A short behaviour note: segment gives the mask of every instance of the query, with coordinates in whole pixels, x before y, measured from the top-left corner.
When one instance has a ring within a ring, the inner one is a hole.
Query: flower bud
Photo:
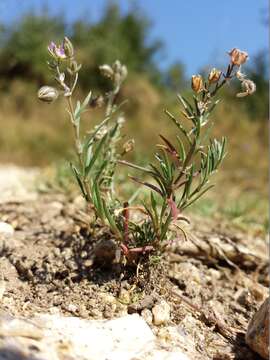
[[[59,78],[59,80],[62,84],[64,82],[65,78],[65,73],[60,73]]]
[[[124,143],[123,146],[124,154],[125,154],[133,150],[135,145],[135,141],[134,139],[130,139]]]
[[[209,83],[212,84],[210,83],[215,83],[219,81],[221,75],[221,71],[215,68],[213,68],[210,72],[208,76]]]
[[[128,72],[127,68],[124,64],[123,66],[122,64],[120,73],[121,75],[121,81],[125,80],[126,76],[127,78]]]
[[[54,101],[58,98],[58,92],[55,88],[48,86],[44,86],[40,88],[38,92],[38,96],[39,100],[49,103],[53,102]]]
[[[99,65],[99,69],[101,73],[104,77],[113,78],[114,72],[110,65],[105,64],[100,66]]]
[[[191,86],[194,92],[198,93],[203,90],[203,80],[201,75],[193,75],[191,81]]]
[[[102,139],[108,132],[108,128],[105,126],[104,126],[100,129],[99,129],[95,135],[95,140],[97,140],[97,141]]]
[[[63,48],[66,56],[70,58],[72,58],[74,54],[74,48],[70,40],[66,37],[64,37],[63,44]]]
[[[112,67],[114,74],[114,80],[116,83],[120,83],[124,81],[127,76],[128,73],[127,68],[124,64],[123,66],[119,60],[116,60],[112,66]]]
[[[105,105],[105,100],[103,96],[101,95],[99,95],[91,99],[90,104],[91,107],[94,108],[100,108]]]
[[[53,42],[52,41],[48,47],[48,50],[50,54],[51,55],[55,58],[59,60],[63,60],[67,58],[63,45],[60,45],[58,46]]]
[[[117,124],[119,125],[123,125],[125,122],[125,118],[123,116],[119,116],[117,119]]]
[[[79,64],[74,60],[72,60],[70,64],[70,67],[67,69],[69,73],[73,75],[74,74],[78,73],[81,68],[81,65]]]
[[[48,46],[48,52],[49,52],[51,56],[55,57],[55,52],[56,44],[54,42],[50,42],[50,44]]]
[[[118,60],[116,60],[112,66],[114,72],[117,73],[121,72],[121,68],[122,66],[120,61]]]
[[[240,66],[246,62],[248,58],[248,53],[240,50],[236,48],[235,48],[228,52],[228,53],[231,58],[231,63],[234,65]]]

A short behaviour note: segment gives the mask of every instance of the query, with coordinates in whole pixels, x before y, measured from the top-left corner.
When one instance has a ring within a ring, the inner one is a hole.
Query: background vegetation
[[[184,65],[180,62],[171,65],[168,69],[161,71],[157,65],[156,58],[164,46],[159,40],[150,42],[148,34],[152,23],[138,10],[122,14],[117,5],[110,4],[99,21],[94,23],[82,21],[67,25],[62,18],[53,16],[46,12],[42,15],[32,14],[25,15],[15,24],[0,27],[0,121],[2,130],[0,134],[0,161],[31,166],[47,166],[53,163],[58,164],[67,157],[71,144],[71,135],[63,104],[59,101],[58,106],[50,107],[38,102],[36,95],[39,86],[49,84],[47,68],[45,64],[48,58],[46,46],[52,39],[60,42],[65,34],[71,38],[77,49],[78,57],[83,65],[80,75],[80,91],[83,95],[91,88],[96,96],[109,88],[109,84],[99,76],[98,65],[112,62],[117,58],[129,68],[129,75],[118,100],[127,98],[128,102],[125,106],[125,112],[128,120],[126,128],[127,138],[135,137],[138,162],[143,162],[146,156],[151,156],[159,133],[169,134],[173,130],[162,110],[168,107],[172,113],[179,114],[175,93],[179,91],[189,96],[189,82],[186,77]],[[226,135],[229,140],[229,152],[223,166],[223,171],[217,178],[217,187],[206,200],[201,200],[200,205],[194,210],[213,216],[220,210],[233,219],[249,221],[267,228],[268,156],[268,133],[267,129],[268,107],[268,69],[266,52],[262,51],[248,63],[248,75],[257,85],[257,93],[244,101],[235,97],[234,85],[224,90],[225,99],[213,114],[213,120],[217,121],[216,135]],[[85,126],[95,122],[99,115],[99,110],[90,110],[85,119]]]

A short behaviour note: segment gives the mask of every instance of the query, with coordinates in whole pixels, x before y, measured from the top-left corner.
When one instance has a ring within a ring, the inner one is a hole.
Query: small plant
[[[91,92],[85,98],[82,103],[78,100],[74,107],[74,93],[77,86],[79,71],[81,67],[75,59],[73,46],[69,39],[65,37],[63,44],[58,46],[53,42],[47,47],[51,58],[48,64],[59,89],[48,86],[41,87],[38,93],[39,99],[48,103],[55,101],[61,92],[67,103],[67,110],[74,133],[74,146],[77,158],[77,164],[70,163],[70,165],[82,194],[88,204],[92,205],[96,215],[104,224],[105,218],[103,201],[110,207],[114,201],[114,174],[116,165],[118,159],[132,149],[133,145],[132,139],[124,145],[124,148],[119,155],[115,147],[121,138],[121,129],[125,121],[124,117],[118,112],[119,108],[115,103],[116,96],[120,90],[121,86],[127,75],[127,68],[117,60],[112,66],[106,65],[100,66],[100,71],[102,75],[110,79],[112,83],[112,89],[104,96],[92,97]],[[101,107],[105,102],[106,106],[103,120],[95,127],[88,132],[82,137],[80,132],[80,128],[82,115],[92,107]]]
[[[247,61],[248,53],[235,49],[229,52],[231,60],[225,72],[212,68],[206,80],[200,75],[192,75],[191,84],[193,92],[193,97],[191,101],[178,94],[178,98],[181,108],[181,112],[188,125],[184,127],[177,118],[166,109],[165,113],[175,125],[178,132],[173,142],[162,135],[159,135],[163,143],[156,146],[160,149],[155,155],[156,162],[150,164],[148,168],[144,168],[122,161],[122,163],[140,170],[152,180],[151,182],[132,177],[134,181],[148,187],[151,191],[149,204],[144,204],[144,209],[148,216],[140,229],[145,229],[144,238],[151,238],[155,240],[151,243],[155,249],[163,249],[168,239],[168,231],[175,229],[180,230],[186,239],[186,234],[184,230],[179,224],[179,220],[189,221],[182,214],[184,210],[196,201],[215,185],[208,183],[212,174],[216,172],[225,156],[226,139],[224,136],[220,141],[210,138],[211,125],[209,128],[210,115],[220,100],[215,98],[221,88],[234,78],[240,80],[243,91],[236,96],[242,97],[252,94],[256,89],[255,84],[241,73],[241,66]]]
[[[116,97],[127,74],[127,68],[118,61],[111,66],[106,64],[100,67],[101,74],[112,81],[112,89],[104,96],[93,99],[90,92],[83,102],[77,101],[76,106],[73,105],[73,95],[77,85],[80,66],[75,59],[73,46],[69,39],[65,38],[62,45],[58,46],[51,42],[48,48],[52,60],[48,63],[60,90],[45,86],[40,89],[38,95],[40,99],[46,102],[53,102],[59,95],[59,90],[67,100],[67,108],[74,131],[74,140],[78,163],[70,165],[85,200],[91,207],[102,225],[109,227],[123,254],[123,259],[132,262],[150,254],[155,257],[163,253],[174,232],[180,232],[186,237],[181,221],[189,222],[182,212],[189,206],[195,202],[213,186],[209,181],[212,174],[216,172],[226,154],[226,140],[224,136],[220,141],[210,138],[211,126],[209,126],[210,116],[219,101],[216,97],[221,88],[234,78],[240,80],[243,91],[236,95],[242,97],[252,94],[256,88],[254,83],[245,77],[240,68],[247,60],[248,54],[235,48],[229,53],[230,62],[225,72],[212,68],[206,80],[200,75],[192,75],[191,84],[193,95],[191,100],[178,95],[182,115],[185,120],[185,126],[168,110],[164,111],[176,127],[175,140],[168,139],[163,135],[159,135],[163,143],[157,145],[158,150],[155,155],[155,161],[146,168],[123,160],[122,156],[133,149],[134,144],[132,140],[125,143],[121,151],[117,150],[117,143],[122,139],[121,132],[124,119],[115,103]],[[149,201],[132,207],[129,202],[123,202],[118,199],[115,191],[114,174],[118,163],[143,172],[144,178],[130,177],[134,181],[150,189]],[[81,115],[89,109],[89,104],[96,105],[105,102],[106,106],[103,120],[82,138],[80,132]],[[140,213],[136,218],[133,213],[136,211]]]

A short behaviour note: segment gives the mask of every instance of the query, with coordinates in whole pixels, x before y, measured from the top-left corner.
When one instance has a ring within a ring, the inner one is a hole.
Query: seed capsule
[[[105,64],[100,66],[99,65],[99,69],[101,73],[104,77],[113,78],[114,72],[110,65]]]

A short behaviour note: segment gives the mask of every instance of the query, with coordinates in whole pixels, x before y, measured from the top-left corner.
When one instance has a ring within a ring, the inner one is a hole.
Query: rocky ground
[[[0,169],[0,312],[0,359],[123,359],[221,359],[260,359],[245,343],[245,335],[249,321],[268,294],[268,260],[266,239],[249,235],[231,228],[227,223],[192,217],[188,242],[181,238],[174,242],[162,262],[152,266],[151,272],[122,269],[118,264],[110,264],[113,243],[105,229],[96,227],[94,236],[87,228],[88,215],[80,198],[57,193],[41,194],[34,190],[37,170],[25,171],[12,167]],[[88,330],[91,338],[91,351],[87,348],[84,355],[73,347],[58,346],[66,335],[70,345],[75,336],[70,329],[68,337],[63,330],[68,328],[70,322],[70,328],[76,326],[84,335]],[[102,345],[108,341],[106,335],[111,325],[118,344],[126,343],[124,347],[113,355],[114,344],[108,345],[107,353],[91,353],[93,347],[100,348],[94,334],[99,333]],[[56,353],[44,354],[48,349],[48,342],[57,341],[57,347],[49,346]],[[102,261],[96,262],[97,248],[102,254]],[[43,328],[42,333],[38,339],[32,336]],[[128,337],[132,343],[139,342],[137,347],[129,346]],[[92,331],[94,322],[102,330]],[[120,321],[111,323],[112,319],[123,319],[124,325]],[[116,331],[123,332],[119,335],[122,340],[117,339]],[[15,348],[13,355],[10,349],[10,343]],[[146,349],[146,342],[153,345]],[[134,339],[129,333],[133,329]],[[24,354],[18,355],[23,348]]]

